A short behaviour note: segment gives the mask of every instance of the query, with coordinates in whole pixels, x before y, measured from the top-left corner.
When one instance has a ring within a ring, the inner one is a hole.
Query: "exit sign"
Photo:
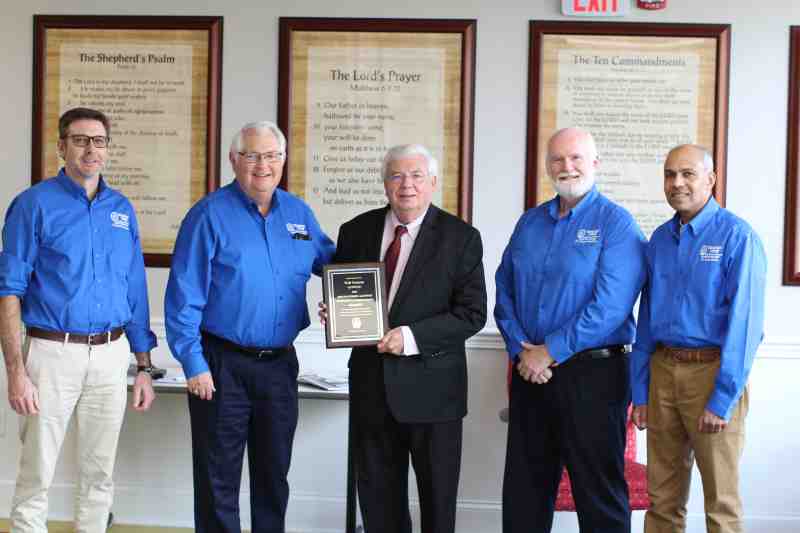
[[[604,17],[623,16],[629,13],[630,0],[562,0],[562,13],[565,15],[595,17]]]

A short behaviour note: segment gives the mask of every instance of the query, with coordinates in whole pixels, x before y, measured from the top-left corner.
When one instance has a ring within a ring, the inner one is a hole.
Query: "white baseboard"
[[[193,495],[191,489],[181,489],[118,484],[116,489],[115,502],[113,508],[116,523],[123,524],[193,528]],[[292,493],[287,513],[287,531],[294,533],[341,533],[345,525],[345,499],[309,493]],[[498,533],[501,529],[502,509],[499,501],[460,500],[458,504],[457,533]],[[795,533],[800,530],[800,515],[779,516],[745,516],[747,533]],[[69,520],[73,517],[74,485],[60,484],[52,487],[50,494],[50,520]],[[556,513],[552,533],[571,533],[577,530],[577,522],[575,513]],[[701,533],[705,531],[703,514],[690,513],[687,519],[687,533]],[[249,494],[243,491],[241,501],[241,516],[243,526],[249,528],[250,519],[248,502]],[[13,482],[0,482],[0,501],[10,503],[13,492]],[[641,533],[644,513],[634,511],[632,533]],[[415,522],[414,531],[418,531],[419,502],[411,501],[412,518]],[[0,515],[7,516],[7,510]]]

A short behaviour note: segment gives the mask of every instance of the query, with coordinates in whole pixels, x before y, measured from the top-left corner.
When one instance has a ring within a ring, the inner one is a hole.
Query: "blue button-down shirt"
[[[182,223],[175,246],[165,300],[165,311],[167,339],[173,354],[181,363],[188,378],[209,370],[201,347],[201,329],[240,345],[252,347],[283,347],[291,344],[301,330],[309,325],[306,297],[306,285],[312,271],[320,276],[324,264],[330,262],[335,250],[333,242],[324,234],[310,208],[303,201],[281,189],[275,189],[267,216],[261,215],[255,202],[246,195],[237,182],[233,182],[199,201],[191,210]]]
[[[156,338],[150,329],[149,308],[144,265],[135,211],[129,201],[119,192],[108,187],[101,178],[94,200],[89,200],[84,189],[74,182],[62,169],[57,176],[39,183],[17,196],[8,209],[3,230],[3,250],[0,254],[0,296],[17,295],[22,301],[22,320],[26,325],[53,331],[89,334],[124,327],[132,352],[146,352],[156,346]]]
[[[635,329],[632,308],[644,281],[643,235],[630,214],[598,192],[595,186],[565,217],[559,218],[559,197],[526,212],[517,224],[496,275],[497,296],[494,315],[513,361],[522,350],[521,341],[546,345],[551,357],[562,363],[575,353],[594,347],[632,343]]]
[[[715,346],[721,348],[721,363],[713,392],[706,405],[708,410],[727,420],[744,389],[757,348],[763,336],[764,301],[766,268],[766,256],[760,239],[747,223],[721,207],[712,197],[701,212],[681,228],[678,215],[655,230],[646,250],[648,277],[640,305],[637,339],[631,358],[632,397],[635,405],[647,404],[649,380],[649,359],[659,343],[671,346],[691,348]]]

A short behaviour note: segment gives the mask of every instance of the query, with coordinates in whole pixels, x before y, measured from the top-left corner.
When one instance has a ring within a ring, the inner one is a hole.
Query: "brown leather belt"
[[[720,358],[720,349],[716,347],[684,348],[680,347],[673,347],[664,345],[662,346],[665,356],[677,362],[690,363],[706,363],[715,361]]]
[[[120,338],[124,331],[121,327],[108,331],[95,333],[90,335],[69,333],[46,330],[35,327],[27,327],[27,335],[31,337],[60,342],[65,342],[65,338],[70,343],[92,345],[102,345],[116,340]]]

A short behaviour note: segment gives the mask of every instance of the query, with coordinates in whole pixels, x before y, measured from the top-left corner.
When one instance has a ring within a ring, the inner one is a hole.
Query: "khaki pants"
[[[744,423],[748,408],[748,393],[746,389],[733,411],[727,427],[721,433],[700,433],[697,429],[699,419],[713,390],[719,367],[719,361],[704,363],[674,361],[659,350],[651,357],[648,410],[647,453],[648,488],[651,504],[645,519],[645,533],[683,533],[686,528],[686,505],[689,495],[692,463],[696,460],[703,485],[707,532],[712,533],[743,533],[742,506],[739,494],[739,462],[744,446]]]
[[[68,424],[74,412],[77,432],[79,481],[76,499],[75,532],[98,533],[105,531],[113,494],[113,471],[118,440],[126,404],[126,374],[130,356],[129,345],[124,335],[119,340],[103,345],[91,346],[28,338],[24,347],[27,372],[38,389],[40,411],[38,415],[22,417],[20,428],[22,453],[11,512],[11,532],[47,533],[48,494]]]

